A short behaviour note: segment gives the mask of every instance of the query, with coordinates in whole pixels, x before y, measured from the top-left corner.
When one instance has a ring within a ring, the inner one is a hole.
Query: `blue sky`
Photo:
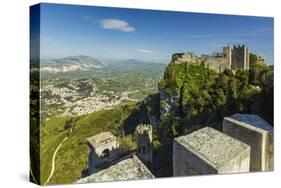
[[[221,51],[222,46],[229,44],[232,45],[245,44],[249,47],[251,52],[258,53],[266,56],[269,62],[273,64],[273,18],[208,14],[167,11],[160,11],[129,9],[82,6],[47,4],[41,4],[41,58],[58,58],[73,55],[88,55],[103,60],[141,59],[148,61],[154,61],[168,63],[172,54],[178,52],[192,51],[199,55],[202,53],[211,53],[215,51]]]

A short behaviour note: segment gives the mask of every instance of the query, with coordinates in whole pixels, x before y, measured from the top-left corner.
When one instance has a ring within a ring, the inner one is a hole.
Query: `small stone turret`
[[[87,138],[88,152],[88,168],[89,172],[87,173],[91,174],[96,172],[103,168],[103,165],[108,163],[117,156],[118,152],[119,144],[116,137],[110,132],[103,132],[98,134],[91,137]]]
[[[138,157],[142,160],[143,163],[147,165],[147,167],[151,169],[152,167],[152,159],[153,161],[152,152],[152,126],[148,124],[141,124],[136,127],[136,138],[138,145],[138,154],[137,152]]]

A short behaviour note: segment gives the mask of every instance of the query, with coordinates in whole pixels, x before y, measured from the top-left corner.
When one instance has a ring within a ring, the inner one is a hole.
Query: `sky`
[[[205,54],[209,54],[216,51],[221,51],[223,46],[244,44],[249,47],[250,52],[257,53],[265,56],[270,64],[273,64],[273,18],[265,17],[241,16],[181,12],[115,8],[71,5],[45,4],[41,4],[41,14],[40,37],[41,43],[40,50],[41,58],[58,58],[76,55],[87,55],[104,61],[114,60],[137,59],[165,63],[169,63],[172,53],[191,51],[198,55]]]

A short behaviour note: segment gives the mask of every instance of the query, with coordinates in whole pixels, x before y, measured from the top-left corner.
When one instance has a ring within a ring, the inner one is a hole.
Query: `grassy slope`
[[[101,111],[90,114],[77,117],[73,130],[68,140],[64,142],[56,157],[56,167],[55,172],[49,183],[50,184],[71,183],[79,179],[82,170],[87,167],[87,147],[85,143],[86,138],[101,132],[110,130],[114,134],[121,137],[124,123],[127,119],[132,111],[134,111],[140,107],[137,105],[129,105],[127,106],[120,106],[114,109]],[[59,144],[68,134],[68,130],[64,130],[64,125],[67,119],[66,117],[54,117],[45,122],[44,128],[48,133],[48,135],[45,131],[41,130],[42,136],[41,144],[42,176],[42,182],[45,182],[48,177],[51,170],[51,162],[54,151]]]
[[[64,138],[67,134],[67,131],[64,131],[64,127],[65,121],[68,119],[65,117],[53,117],[44,123],[43,127],[41,130],[41,142],[40,147],[41,145],[41,180],[42,184],[45,182],[48,177],[50,173],[51,169],[52,156],[56,148],[59,144]]]

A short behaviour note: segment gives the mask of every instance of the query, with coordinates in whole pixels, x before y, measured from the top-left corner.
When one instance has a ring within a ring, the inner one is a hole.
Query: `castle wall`
[[[219,72],[223,72],[226,69],[234,69],[249,70],[249,49],[244,45],[240,46],[234,46],[232,47],[228,45],[228,46],[223,47],[223,49],[221,53],[214,53],[211,55],[203,55],[199,57],[190,52],[184,53],[179,53],[173,54],[172,59],[172,60],[175,64],[186,63],[190,63],[190,64],[203,62],[206,66]]]
[[[229,69],[231,68],[230,66],[230,62],[228,58],[224,57],[209,56],[205,56],[204,61],[205,66],[211,68],[209,69],[213,69],[219,72],[223,72],[225,69]]]
[[[200,63],[200,58],[191,52],[187,52],[185,53],[179,53],[173,54],[172,59],[175,64],[186,63]]]
[[[88,148],[88,164],[89,172],[92,173],[96,172],[101,169],[104,164],[112,160],[118,155],[117,146],[112,144],[113,145],[110,145],[104,146],[98,149],[98,151],[93,148],[90,145]],[[106,151],[106,153],[105,152],[103,151]],[[105,155],[107,156],[102,156]]]
[[[273,138],[272,131],[268,125],[261,119],[256,119],[259,121],[255,121],[256,116],[244,116],[245,118],[250,117],[247,119],[253,122],[251,123],[248,122],[250,121],[238,120],[234,117],[225,117],[223,121],[223,132],[230,136],[239,140],[251,146],[251,154],[250,167],[250,171],[266,171],[273,170]],[[255,123],[259,123],[258,125]]]

